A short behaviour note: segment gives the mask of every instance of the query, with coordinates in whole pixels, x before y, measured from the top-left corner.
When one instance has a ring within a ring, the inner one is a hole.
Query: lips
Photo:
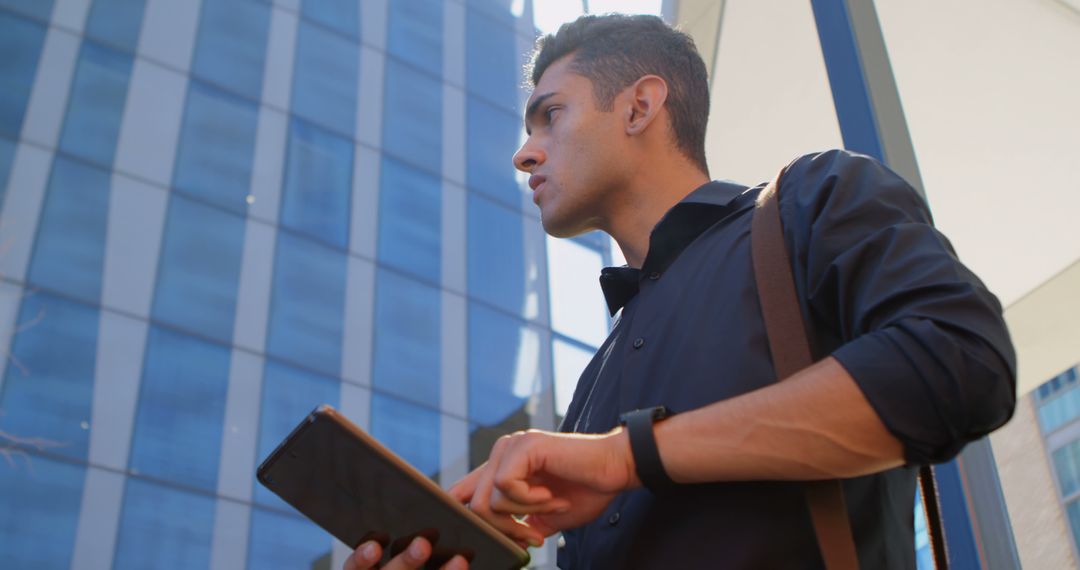
[[[530,188],[534,191],[543,183],[546,181],[546,176],[538,175],[531,175],[528,182]]]

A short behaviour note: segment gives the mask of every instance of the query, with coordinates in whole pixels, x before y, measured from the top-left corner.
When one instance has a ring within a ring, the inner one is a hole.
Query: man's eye
[[[545,110],[544,114],[548,122],[551,122],[553,118],[553,113],[559,108],[555,107],[550,107]]]

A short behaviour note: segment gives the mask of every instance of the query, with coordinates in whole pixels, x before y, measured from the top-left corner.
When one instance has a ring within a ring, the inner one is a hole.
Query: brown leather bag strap
[[[760,193],[752,220],[751,249],[753,268],[771,354],[778,380],[783,380],[813,363],[808,336],[797,295],[788,252],[784,241],[777,194],[782,172]],[[840,480],[810,481],[805,486],[805,494],[822,556],[827,570],[858,570],[858,560]]]

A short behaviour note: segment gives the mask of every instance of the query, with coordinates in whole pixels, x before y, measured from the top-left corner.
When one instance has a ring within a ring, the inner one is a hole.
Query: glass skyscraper
[[[536,34],[527,0],[0,0],[0,344],[7,356],[0,380],[0,566],[7,568],[339,568],[347,550],[255,482],[255,466],[311,408],[328,402],[445,486],[482,460],[499,434],[529,427],[554,428],[585,362],[603,339],[609,323],[595,277],[611,256],[608,239],[595,235],[555,242],[546,238],[510,157],[522,141],[522,64]],[[554,564],[550,546],[533,554],[540,567]]]

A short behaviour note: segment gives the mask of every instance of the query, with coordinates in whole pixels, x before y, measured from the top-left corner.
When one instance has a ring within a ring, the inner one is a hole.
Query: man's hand
[[[599,435],[564,434],[530,430],[501,437],[493,447],[489,460],[452,487],[449,492],[473,511],[520,544],[537,547],[543,544],[544,538],[560,530],[580,526],[598,517],[618,493],[640,485],[636,476],[628,438],[621,427],[611,432]]]
[[[424,537],[416,537],[405,550],[390,560],[383,570],[413,570],[422,568],[432,554],[431,544]],[[365,570],[376,568],[382,556],[382,547],[378,542],[370,541],[360,545],[347,559],[342,570]],[[442,570],[465,570],[469,569],[469,563],[459,555],[454,557],[441,567]]]

